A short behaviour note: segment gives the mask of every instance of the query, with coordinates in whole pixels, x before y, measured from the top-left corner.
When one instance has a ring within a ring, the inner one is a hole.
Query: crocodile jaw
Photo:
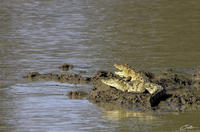
[[[131,77],[131,81],[136,81],[145,82],[147,79],[139,73],[136,72],[135,69],[134,69],[130,66],[126,64],[125,65],[121,65],[115,64],[113,65],[118,69],[122,71],[115,72],[115,74],[120,76],[121,77],[125,77],[126,78]]]

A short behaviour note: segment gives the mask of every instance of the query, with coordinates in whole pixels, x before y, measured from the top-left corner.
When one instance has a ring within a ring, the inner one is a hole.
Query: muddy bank
[[[67,96],[71,99],[82,99],[88,96],[88,93],[87,93],[83,91],[78,90],[76,91],[71,91],[67,93]]]
[[[58,74],[49,73],[45,74],[41,74],[37,72],[29,73],[23,77],[33,80],[51,80],[60,82],[64,83],[79,84],[88,84],[93,85],[93,87],[88,94],[80,91],[73,91],[68,93],[69,98],[81,98],[82,96],[86,97],[91,101],[96,103],[100,103],[105,102],[123,106],[129,109],[140,111],[156,111],[167,112],[171,111],[175,112],[188,111],[195,111],[200,110],[200,96],[198,92],[200,84],[199,75],[197,71],[194,75],[179,74],[171,70],[169,70],[162,73],[158,73],[156,74],[149,72],[144,71],[140,71],[140,73],[147,77],[150,82],[157,84],[163,87],[163,90],[159,92],[154,94],[150,94],[150,93],[146,91],[142,93],[124,92],[113,87],[107,85],[101,82],[102,79],[108,79],[117,76],[111,72],[105,71],[101,71],[97,72],[94,76],[90,77],[84,77],[77,74],[68,73]]]
[[[146,92],[139,94],[127,92],[123,92],[107,85],[103,84],[100,80],[102,78],[108,78],[114,75],[109,72],[100,72],[95,75],[94,87],[89,94],[89,99],[98,102],[114,102],[114,103],[122,105],[130,109],[138,110],[143,111],[155,110],[160,111],[167,111],[165,112],[172,111],[179,111],[177,112],[184,111],[193,111],[200,110],[200,95],[195,91],[199,88],[195,86],[199,86],[199,82],[195,80],[193,80],[193,76],[188,76],[181,74],[174,73],[170,71],[166,71],[166,72],[158,74],[154,74],[149,72],[142,72],[149,80],[151,82],[161,85],[164,89],[163,91],[155,95],[152,95],[147,92]]]
[[[91,82],[91,78],[89,77],[83,77],[77,74],[69,73],[57,74],[51,73],[41,74],[38,72],[31,72],[29,73],[23,77],[26,78],[30,80],[36,81],[39,80],[54,81],[60,82],[63,83],[78,84],[89,84]]]
[[[73,65],[69,64],[66,64],[66,63],[58,67],[60,70],[67,71],[73,69]]]

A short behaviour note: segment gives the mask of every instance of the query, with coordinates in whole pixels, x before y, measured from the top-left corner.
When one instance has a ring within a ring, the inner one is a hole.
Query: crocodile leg
[[[159,85],[154,83],[153,83],[148,82],[144,83],[144,86],[147,91],[151,94],[157,93],[163,90],[163,87]]]

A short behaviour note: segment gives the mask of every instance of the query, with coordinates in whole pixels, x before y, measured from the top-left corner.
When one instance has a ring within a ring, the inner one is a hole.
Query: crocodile
[[[101,82],[105,84],[113,87],[124,92],[126,91],[129,92],[139,93],[143,93],[147,90],[150,94],[154,94],[162,91],[163,89],[163,87],[157,84],[150,82],[146,76],[141,73],[138,72],[133,68],[127,64],[122,65],[114,64],[114,65],[117,69],[122,70],[114,73],[119,76],[121,77],[119,78],[115,76],[111,78],[104,80],[106,79],[102,79]],[[127,81],[128,80],[130,81]]]
[[[138,72],[133,68],[127,64],[122,65],[114,64],[114,67],[120,70],[120,71],[115,72],[115,74],[120,76],[120,77],[124,78],[128,79],[127,78],[131,77],[131,81],[135,81],[146,82],[148,80],[147,77],[142,74]]]

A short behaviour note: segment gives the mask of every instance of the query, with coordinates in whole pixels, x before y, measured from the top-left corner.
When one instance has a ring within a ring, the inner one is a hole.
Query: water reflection
[[[109,103],[96,103],[92,101],[91,102],[95,104],[101,108],[103,109],[102,112],[102,118],[108,120],[120,120],[124,118],[133,118],[139,122],[140,122],[144,123],[145,121],[148,122],[152,122],[152,120],[156,119],[156,115],[154,115],[151,113],[145,113],[129,110],[126,109],[115,104]]]

